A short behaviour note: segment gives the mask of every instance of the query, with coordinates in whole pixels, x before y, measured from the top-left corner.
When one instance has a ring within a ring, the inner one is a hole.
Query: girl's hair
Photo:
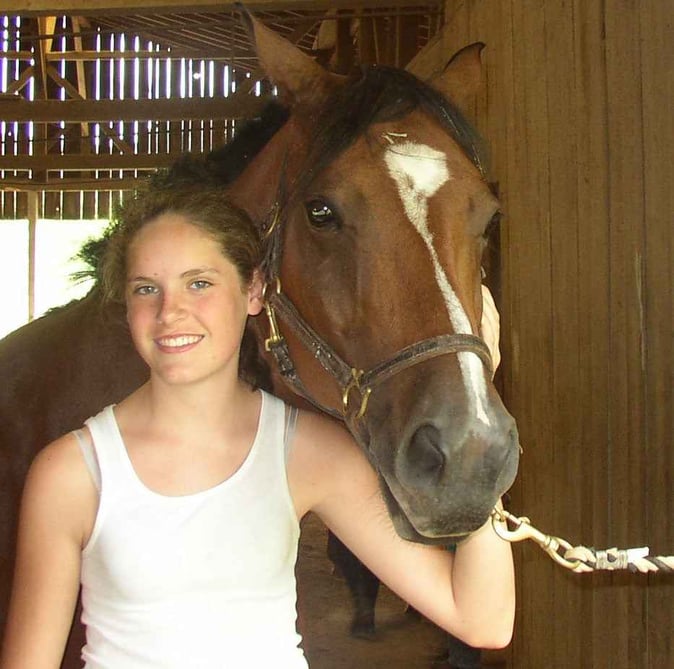
[[[140,230],[163,214],[171,213],[184,216],[189,222],[209,235],[219,246],[224,257],[235,265],[243,286],[249,286],[261,261],[262,249],[259,233],[246,213],[232,204],[226,196],[222,187],[212,182],[198,183],[191,180],[183,181],[169,176],[156,179],[148,189],[122,205],[118,212],[118,222],[108,237],[98,270],[99,281],[104,301],[123,303],[125,298],[128,252],[131,244]],[[247,326],[242,342],[239,369],[240,376],[255,387],[270,387],[268,366],[259,356],[257,342]]]

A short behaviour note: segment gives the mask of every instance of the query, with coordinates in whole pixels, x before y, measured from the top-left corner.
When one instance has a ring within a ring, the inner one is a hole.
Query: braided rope
[[[603,550],[598,550],[580,545],[565,551],[564,558],[569,561],[578,563],[577,567],[572,570],[578,573],[589,572],[602,570],[606,571],[625,570],[635,573],[664,572],[674,573],[674,556],[650,556],[648,547],[625,549],[619,549],[615,547]]]
[[[613,548],[599,550],[581,545],[573,546],[564,539],[546,534],[535,528],[527,517],[517,517],[505,510],[495,508],[492,512],[492,524],[496,532],[501,538],[510,542],[515,542],[530,539],[537,543],[555,562],[576,573],[585,573],[597,571],[607,571],[626,570],[633,573],[674,572],[674,556],[650,556],[648,547],[624,549]],[[508,528],[508,522],[515,526],[512,530]]]

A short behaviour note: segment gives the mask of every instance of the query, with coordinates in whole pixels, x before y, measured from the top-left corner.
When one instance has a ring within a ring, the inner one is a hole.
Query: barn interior
[[[362,64],[377,63],[407,68],[425,79],[465,45],[483,41],[484,82],[469,116],[491,148],[491,180],[497,185],[505,216],[487,254],[487,278],[501,312],[503,359],[496,385],[518,423],[524,453],[509,505],[514,514],[530,517],[536,526],[575,545],[628,548],[648,545],[653,556],[674,553],[672,507],[674,384],[674,172],[670,167],[674,142],[674,4],[669,0],[542,0],[533,4],[502,0],[261,0],[247,4],[260,20],[336,72],[348,72]],[[26,321],[35,318],[36,233],[39,221],[109,219],[115,204],[186,152],[204,154],[228,142],[243,122],[254,117],[275,92],[259,68],[235,3],[227,1],[135,0],[29,0],[20,6],[0,0],[0,224],[20,220],[26,229]],[[481,654],[482,665],[514,668],[662,669],[674,664],[672,574],[618,571],[579,575],[561,568],[532,542],[515,544],[518,602],[515,638],[505,651]],[[304,566],[328,582],[329,593],[311,602],[317,617],[305,623],[313,667],[427,667],[445,640],[432,626],[405,619],[403,604],[385,594],[381,606],[382,634],[373,642],[348,639],[349,599],[344,585],[329,572],[322,545],[306,545]]]

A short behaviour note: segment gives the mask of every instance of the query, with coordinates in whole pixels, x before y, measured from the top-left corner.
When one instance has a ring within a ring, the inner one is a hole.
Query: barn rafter
[[[104,1],[82,3],[53,1],[24,3],[20,9],[0,1],[0,122],[0,185],[5,193],[35,192],[68,192],[131,189],[146,174],[173,162],[180,152],[204,153],[230,140],[239,120],[254,117],[273,93],[273,87],[263,77],[234,2]],[[262,21],[331,67],[342,72],[360,63],[377,62],[404,66],[442,25],[443,2],[404,0],[335,2],[266,0],[248,5]],[[3,206],[0,216],[8,216],[7,206]]]

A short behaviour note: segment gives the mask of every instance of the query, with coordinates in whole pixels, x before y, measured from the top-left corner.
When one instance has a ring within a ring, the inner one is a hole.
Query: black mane
[[[154,185],[164,179],[175,187],[175,182],[194,183],[210,182],[216,185],[228,185],[238,177],[249,163],[254,158],[285,123],[289,116],[288,110],[275,101],[271,101],[262,111],[259,117],[250,120],[237,129],[234,139],[221,147],[212,151],[203,158],[188,154],[177,160],[169,170],[154,177]]]

